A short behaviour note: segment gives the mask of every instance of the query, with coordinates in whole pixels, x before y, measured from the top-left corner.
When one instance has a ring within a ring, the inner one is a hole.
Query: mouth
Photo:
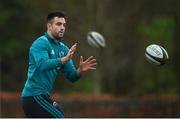
[[[63,37],[64,36],[64,32],[63,31],[59,31],[59,33],[58,31],[59,37]]]
[[[61,34],[65,32],[63,31],[59,31],[60,34],[61,32]]]

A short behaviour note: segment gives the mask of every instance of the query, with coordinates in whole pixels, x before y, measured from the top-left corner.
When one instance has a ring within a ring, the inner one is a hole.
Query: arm
[[[62,72],[69,81],[73,82],[77,81],[80,77],[80,75],[78,75],[77,71],[72,61],[73,60],[69,60],[67,63],[62,66],[62,71],[61,69]]]
[[[73,82],[77,81],[80,77],[77,72],[72,60],[72,58],[76,49],[77,43],[75,43],[69,50],[68,47],[65,47],[65,50],[67,54],[65,57],[61,58],[62,67],[61,70],[62,72],[69,81]]]

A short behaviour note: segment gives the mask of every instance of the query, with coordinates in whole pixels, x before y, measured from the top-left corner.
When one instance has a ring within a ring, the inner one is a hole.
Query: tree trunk
[[[173,56],[174,60],[174,67],[177,79],[178,90],[178,94],[180,94],[180,68],[179,70],[180,64],[180,46],[179,48],[180,42],[180,15],[177,13],[175,13],[174,18],[175,23],[174,38],[174,49],[173,54],[174,52]]]

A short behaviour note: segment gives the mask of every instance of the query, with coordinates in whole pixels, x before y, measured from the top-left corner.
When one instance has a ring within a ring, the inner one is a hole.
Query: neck
[[[53,39],[55,43],[58,43],[58,39],[57,39],[54,37],[53,36],[50,31],[47,31],[48,35]]]

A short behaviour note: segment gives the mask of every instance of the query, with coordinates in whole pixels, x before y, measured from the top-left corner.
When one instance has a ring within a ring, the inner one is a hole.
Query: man
[[[62,43],[65,30],[66,20],[64,13],[58,12],[53,12],[47,15],[47,32],[42,36],[35,40],[30,48],[29,54],[29,58],[28,77],[23,90],[22,93],[22,106],[26,116],[29,117],[41,117],[64,118],[65,116],[63,112],[60,108],[57,103],[50,98],[52,87],[58,73],[60,71],[64,74],[66,78],[72,82],[74,82],[78,80],[82,74],[82,73],[87,71],[96,69],[96,59],[94,59],[92,55],[87,59],[85,61],[81,55],[80,60],[79,66],[77,70],[76,69],[73,63],[72,58],[76,49],[77,45],[76,43],[69,49],[63,42]]]

